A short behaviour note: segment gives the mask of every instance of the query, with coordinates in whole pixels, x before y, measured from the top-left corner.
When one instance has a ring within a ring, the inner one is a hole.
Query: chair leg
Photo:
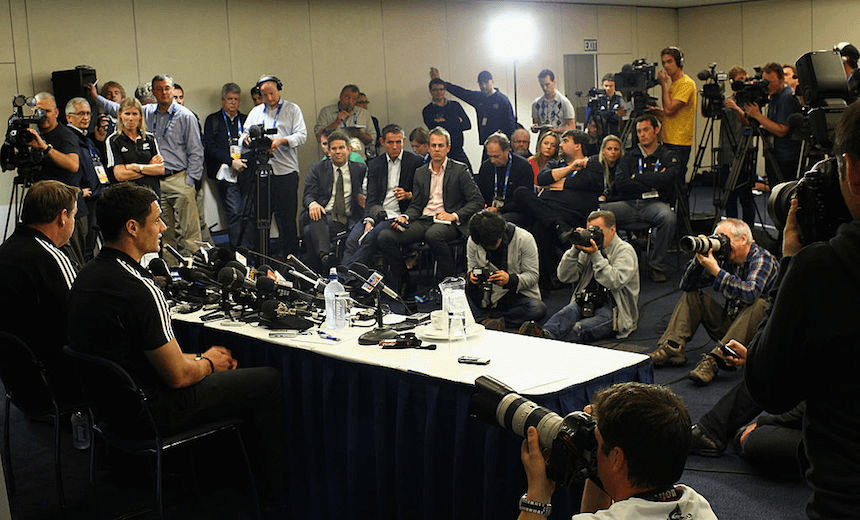
[[[162,448],[159,441],[156,454],[156,495],[159,518],[163,520],[164,518],[163,491],[162,459],[163,453]]]
[[[5,466],[7,487],[8,493],[10,497],[15,494],[15,484],[11,457],[10,442],[10,423],[11,401],[8,394],[5,397],[4,437],[3,442],[3,462]]]
[[[246,468],[248,475],[250,485],[258,520],[261,518],[261,514],[260,504],[257,486],[246,449],[239,428],[235,427],[234,429]]]
[[[61,416],[59,410],[55,407],[54,413],[55,433],[55,460],[56,486],[58,502],[61,513],[61,515],[65,515],[65,506],[61,460],[61,425],[60,427]]]

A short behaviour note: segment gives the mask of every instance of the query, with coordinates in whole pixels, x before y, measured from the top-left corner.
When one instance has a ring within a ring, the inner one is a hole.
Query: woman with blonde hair
[[[608,134],[602,141],[599,157],[599,161],[603,168],[604,180],[604,192],[599,198],[600,201],[606,201],[610,195],[611,189],[614,182],[615,172],[616,167],[622,155],[622,144],[620,138],[612,134]]]
[[[559,136],[554,132],[549,131],[540,135],[538,139],[537,149],[535,154],[528,158],[528,161],[532,166],[534,174],[535,184],[537,184],[537,176],[540,170],[550,161],[557,158],[559,146]]]
[[[112,177],[112,182],[132,181],[138,184],[150,187],[160,197],[160,180],[165,174],[163,159],[158,150],[158,146],[154,135],[147,132],[143,115],[142,105],[135,97],[128,97],[120,103],[117,113],[117,131],[109,137],[106,148],[107,154],[107,166]]]

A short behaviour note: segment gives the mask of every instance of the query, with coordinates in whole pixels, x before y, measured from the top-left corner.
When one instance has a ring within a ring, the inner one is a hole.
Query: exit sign
[[[584,39],[584,51],[587,52],[597,52],[597,39]]]

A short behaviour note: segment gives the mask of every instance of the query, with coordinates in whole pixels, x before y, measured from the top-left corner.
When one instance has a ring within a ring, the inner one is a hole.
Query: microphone
[[[202,269],[198,268],[189,268],[181,265],[178,270],[180,277],[187,281],[200,283],[206,285],[219,287],[222,285],[213,279],[209,273]]]
[[[224,267],[230,267],[234,268],[240,272],[242,276],[246,276],[248,272],[248,268],[239,262],[235,260],[231,260],[225,263]],[[219,272],[220,274],[220,269]]]
[[[378,287],[388,296],[395,300],[405,304],[398,293],[387,286],[382,282],[383,277],[377,271],[370,271],[368,267],[360,262],[352,264],[353,269],[351,271],[371,287]]]
[[[317,279],[315,280],[310,278],[299,272],[294,269],[290,268],[287,273],[294,277],[302,280],[313,286],[314,290],[321,291],[325,288],[327,284],[321,280]]]
[[[250,289],[256,289],[256,285],[245,277],[243,273],[237,268],[229,266],[225,266],[218,272],[218,282],[223,287],[229,290]]]
[[[164,251],[166,251],[173,256],[183,265],[187,264],[187,259],[180,254],[171,244],[164,243],[162,247]]]
[[[151,260],[148,265],[149,270],[153,276],[166,278],[172,281],[172,278],[167,265],[163,258],[157,257]]]
[[[302,268],[305,273],[310,273],[310,275],[320,280],[324,279],[320,275],[311,269],[306,265],[299,259],[290,253],[288,256],[287,254],[287,259],[289,262]]]

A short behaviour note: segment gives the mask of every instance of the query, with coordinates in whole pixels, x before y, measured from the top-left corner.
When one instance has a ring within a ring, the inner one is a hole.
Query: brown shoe
[[[702,359],[688,375],[688,378],[698,385],[704,386],[710,383],[716,375],[719,369],[716,358],[709,354],[704,354]]]
[[[488,330],[495,330],[500,331],[505,330],[506,326],[504,318],[500,317],[501,318],[489,318],[482,321],[481,324]]]
[[[685,364],[687,360],[683,345],[672,346],[668,344],[659,345],[656,350],[648,354],[654,365],[658,367],[667,366],[681,366]]]
[[[517,333],[521,335],[526,335],[536,337],[544,337],[544,331],[540,325],[533,321],[527,321],[522,324]]]

